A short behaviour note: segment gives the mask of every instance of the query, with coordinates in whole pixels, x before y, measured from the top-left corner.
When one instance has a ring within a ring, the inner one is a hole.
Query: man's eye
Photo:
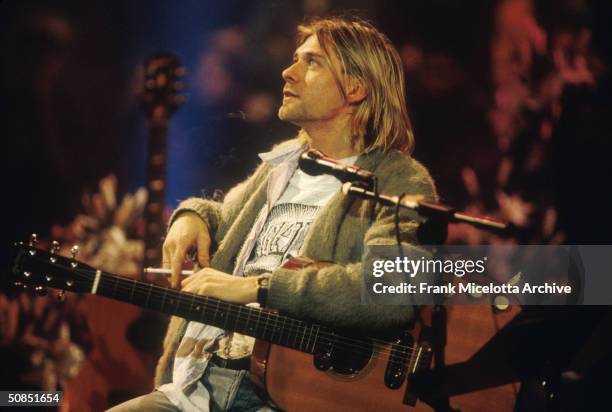
[[[318,64],[318,63],[315,59],[311,58],[310,57],[307,61],[307,63],[310,67],[311,66]]]

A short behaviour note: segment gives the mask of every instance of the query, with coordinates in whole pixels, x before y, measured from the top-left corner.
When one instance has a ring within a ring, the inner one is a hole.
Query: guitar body
[[[326,411],[349,410],[372,411],[378,410],[393,411],[432,411],[433,407],[419,400],[413,407],[403,403],[407,388],[413,376],[409,376],[398,389],[391,389],[384,385],[384,378],[389,360],[390,345],[374,347],[383,356],[372,356],[364,368],[353,374],[347,375],[337,373],[332,370],[322,371],[315,367],[313,355],[258,340],[253,353],[251,367],[252,377],[258,385],[264,386],[270,398],[285,411]],[[447,307],[447,341],[444,354],[446,366],[469,364],[471,359],[477,359],[479,351],[520,312],[519,306],[512,306],[504,312],[496,312],[488,305],[459,305]],[[450,407],[464,411],[513,411],[518,387],[517,383],[508,383],[493,387],[486,387],[492,380],[484,376],[483,388],[450,397]],[[480,369],[469,368],[461,379],[476,381],[482,378]],[[462,390],[449,385],[449,392]],[[504,380],[515,380],[510,377]]]
[[[257,340],[256,346],[261,346],[254,353],[254,355],[261,351],[263,347],[267,347],[267,359],[264,380],[268,395],[284,411],[333,411],[344,410],[367,411],[405,411],[409,410],[426,411],[432,409],[418,405],[415,409],[402,404],[406,384],[398,389],[392,390],[384,386],[383,379],[388,358],[372,358],[367,367],[353,376],[340,375],[332,371],[320,371],[314,367],[312,355]],[[376,347],[381,351],[390,347]]]

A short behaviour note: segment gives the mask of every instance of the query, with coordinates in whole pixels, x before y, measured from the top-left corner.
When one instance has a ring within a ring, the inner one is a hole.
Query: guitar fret
[[[297,343],[297,339],[299,328],[299,320],[298,322],[294,321],[292,321],[292,328],[294,331],[294,335],[293,344],[292,348],[295,348]],[[297,322],[298,324],[298,326],[294,326],[296,325]]]
[[[196,305],[196,310],[199,311],[200,315],[199,322],[201,323],[205,323],[204,317],[206,313],[206,312],[205,308],[208,303],[209,302],[204,303],[203,301],[200,301],[198,305]],[[194,297],[195,299],[195,294]],[[206,299],[208,298],[203,298]],[[216,310],[215,313],[216,315]]]
[[[130,299],[129,299],[131,303],[133,301],[133,297],[136,285],[136,282],[134,281],[132,281],[132,286],[130,295]]]
[[[317,331],[315,335],[315,339],[314,339],[312,347],[311,352],[314,353],[316,349],[316,344],[317,342],[320,329],[320,325],[314,325],[317,327]]]
[[[144,306],[146,308],[148,308],[148,304],[151,293],[152,288],[153,284],[149,284],[149,289],[147,293],[146,300]]]
[[[263,331],[262,335],[263,339],[269,342],[270,342],[270,336],[272,335],[273,331],[274,330],[270,330],[270,326],[269,322],[270,318],[267,312],[262,309],[260,309],[258,318],[258,322],[262,325]],[[266,338],[266,333],[268,334],[268,338]]]
[[[262,340],[266,340],[265,338],[265,334],[267,330],[267,325],[261,323],[261,316],[263,311],[260,309],[259,308],[258,313],[257,320],[255,321],[256,323],[256,333],[259,333],[259,330],[260,326],[263,326],[263,330],[261,333],[261,338]]]
[[[162,296],[162,298],[160,306],[160,310],[164,312],[165,300],[167,293],[168,290],[166,289],[164,289]]]
[[[267,326],[264,319],[262,319],[262,312],[264,312],[260,309],[254,309],[257,310],[257,317],[255,320],[255,325],[256,325],[255,329],[256,337],[263,340],[266,340],[265,337],[267,330]]]
[[[192,296],[191,302],[188,313],[190,315],[192,314],[193,306],[195,299],[196,295],[194,293]]]
[[[221,315],[224,319],[223,328],[221,329],[227,329],[227,324],[229,316],[228,315],[227,311],[221,311]],[[221,301],[218,302],[221,303]]]
[[[297,329],[296,324],[297,322],[291,319],[290,318],[288,322],[289,324],[290,338],[289,343],[291,348],[295,348],[296,347],[296,343],[297,333],[296,334]]]
[[[116,295],[117,286],[119,279],[120,278],[116,278],[113,280],[115,280],[113,288],[113,293],[112,291],[111,297],[115,297]]]
[[[245,331],[252,333],[254,329],[253,330],[253,325],[250,325],[250,318],[252,311],[252,309],[247,309],[247,318],[245,324]],[[255,329],[257,327],[256,323],[255,325]]]
[[[217,303],[213,317],[213,321],[215,321],[217,316],[220,304],[220,300],[218,300]]]
[[[306,336],[306,327],[305,327],[303,328],[302,329],[302,339],[300,339],[300,345],[299,347],[301,351],[302,347],[303,345],[304,347],[304,339]]]
[[[285,327],[286,321],[286,317],[282,317],[283,321],[282,328],[281,326],[280,333],[280,337],[279,342],[282,343],[283,332],[286,330]],[[286,344],[288,344],[288,335],[287,337]]]
[[[309,329],[309,333],[308,340],[304,349],[304,350],[308,350],[307,349],[309,345],[312,333],[312,330],[313,326],[309,326],[308,329]]]
[[[306,326],[301,320],[298,324],[298,328],[296,334],[296,348],[300,351],[302,346],[304,337]],[[299,338],[299,344],[298,341],[298,336]]]
[[[276,320],[272,327],[271,334],[269,341],[272,342],[274,342],[274,334],[276,331],[278,327]],[[266,325],[269,325],[270,321],[271,320],[272,320],[272,314],[265,312],[267,318],[266,321]]]
[[[238,331],[238,323],[241,317],[242,308],[240,306],[237,311],[238,312],[236,316],[235,315],[234,326],[234,331]],[[228,327],[224,328],[227,329],[227,328]],[[226,316],[227,318],[227,315]]]
[[[282,330],[283,332],[281,325],[281,318],[279,315],[275,314],[274,317],[274,330],[278,335],[276,339],[279,343],[281,342],[282,338]]]
[[[179,305],[180,301],[180,298],[177,298],[175,302],[175,306],[174,310],[173,315],[176,315]]]

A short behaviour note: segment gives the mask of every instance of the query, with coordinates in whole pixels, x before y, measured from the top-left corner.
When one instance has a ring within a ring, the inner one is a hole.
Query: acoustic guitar
[[[512,306],[498,313],[483,305],[458,305],[436,313],[429,306],[421,309],[417,321],[406,330],[399,333],[370,335],[361,331],[339,330],[326,325],[303,321],[278,313],[184,292],[111,274],[72,259],[19,242],[12,269],[13,281],[39,288],[49,287],[102,296],[191,320],[205,323],[254,337],[258,340],[251,361],[251,371],[255,381],[263,386],[272,400],[283,409],[290,411],[310,410],[325,411],[340,410],[429,411],[433,410],[494,411],[512,411],[514,404],[517,378],[504,356],[506,347],[495,344],[498,332],[508,328],[521,309]],[[431,319],[442,314],[445,318],[446,327],[442,334],[432,328]],[[444,340],[442,353],[438,353],[434,363],[433,355],[440,340]]]

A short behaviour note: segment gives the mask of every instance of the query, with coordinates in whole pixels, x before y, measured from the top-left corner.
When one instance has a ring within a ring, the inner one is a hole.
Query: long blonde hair
[[[408,153],[412,152],[414,145],[414,137],[410,120],[406,109],[404,74],[401,58],[389,39],[370,24],[363,21],[349,21],[338,18],[316,18],[297,26],[297,42],[299,47],[310,36],[315,35],[328,60],[340,91],[344,94],[344,86],[349,77],[356,79],[365,86],[367,95],[358,105],[354,115],[350,135],[351,143],[359,152],[368,152],[378,148],[384,151],[395,149]],[[340,63],[339,70],[335,70],[330,60],[330,56],[336,57]]]

